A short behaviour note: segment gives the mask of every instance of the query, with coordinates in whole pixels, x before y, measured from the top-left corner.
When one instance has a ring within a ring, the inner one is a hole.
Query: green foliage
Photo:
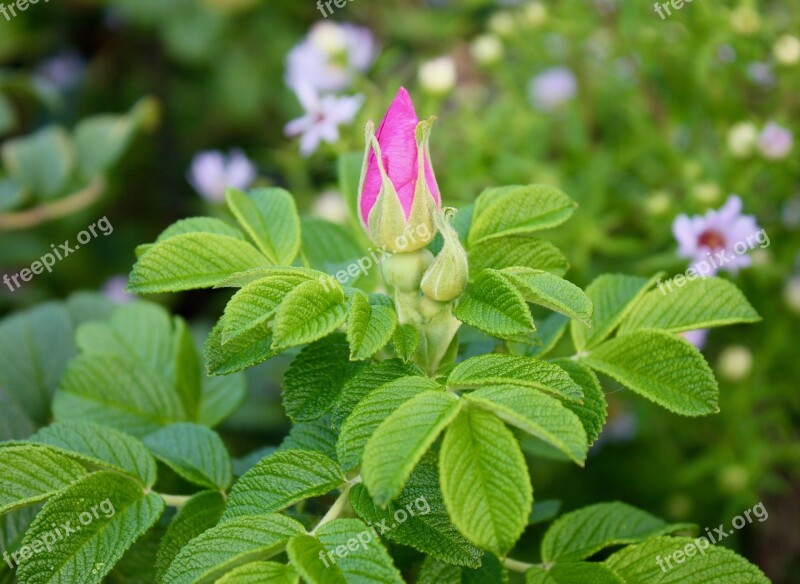
[[[139,483],[115,473],[103,471],[91,474],[53,497],[44,506],[26,533],[23,545],[33,547],[36,540],[46,541],[48,534],[52,539],[54,526],[60,526],[63,536],[51,545],[20,564],[18,574],[21,581],[35,583],[65,583],[79,581],[98,584],[120,559],[125,551],[157,521],[163,510],[164,504],[162,498],[156,494],[146,494]],[[110,502],[113,513],[109,511],[106,502]]]
[[[370,358],[387,344],[392,337],[397,325],[397,315],[392,305],[391,299],[382,295],[373,295],[369,297],[360,292],[354,292],[347,324],[347,336],[350,347],[350,358],[354,360],[361,360]]]
[[[503,556],[510,550],[525,528],[533,501],[532,490],[524,457],[514,436],[496,416],[478,408],[465,407],[449,428],[442,443],[440,459],[441,484],[444,501],[454,523],[474,545]]]
[[[274,453],[264,458],[238,480],[232,489],[223,514],[223,521],[242,516],[269,513],[281,510],[304,499],[326,494],[342,484],[345,480],[336,463],[329,458],[317,452],[290,449]]]
[[[501,338],[517,338],[533,332],[535,329],[532,317],[522,294],[506,275],[493,269],[486,269],[479,274],[462,297],[456,309],[456,318],[490,335]]]
[[[693,528],[686,524],[670,525],[658,518],[621,502],[597,504],[563,515],[548,530],[543,539],[541,549],[542,559],[547,562],[562,562],[583,560],[593,555],[604,548],[615,545],[637,543],[647,538]]]

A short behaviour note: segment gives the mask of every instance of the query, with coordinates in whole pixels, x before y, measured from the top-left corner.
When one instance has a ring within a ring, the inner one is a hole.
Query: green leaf
[[[326,494],[343,484],[345,479],[335,462],[324,455],[317,452],[300,450],[282,450],[265,457],[238,480],[231,490],[223,517],[223,522],[239,516],[269,513],[281,510],[301,500]]]
[[[592,328],[578,322],[571,322],[571,336],[577,351],[582,351],[597,345],[609,336],[631,310],[637,302],[653,284],[660,274],[649,280],[639,277],[616,274],[605,274],[594,280],[586,289],[586,294],[592,302],[594,309],[591,322]]]
[[[583,403],[565,401],[564,405],[578,416],[585,430],[589,445],[593,444],[598,438],[607,419],[607,404],[603,390],[596,376],[591,369],[576,361],[564,358],[552,360],[552,363],[566,370],[575,383],[581,387],[584,396]]]
[[[271,358],[281,352],[272,349],[272,335],[270,331],[262,336],[244,336],[223,344],[222,337],[224,326],[224,320],[220,319],[210,332],[204,347],[206,366],[209,375],[215,375],[222,376],[241,371]]]
[[[298,580],[298,576],[292,567],[288,565],[275,562],[260,561],[249,563],[239,567],[226,574],[221,578],[217,580],[215,584],[296,584]]]
[[[74,128],[74,138],[78,156],[78,162],[82,175],[88,179],[110,168],[119,158],[127,146],[136,128],[133,117],[126,115],[115,115],[105,114],[93,116],[82,120]]]
[[[160,292],[172,292],[212,287],[225,278],[235,273],[267,264],[268,260],[250,244],[232,236],[208,233],[186,233],[172,237],[151,246],[138,258],[129,278],[128,291],[139,294],[147,294]]]
[[[330,416],[325,416],[316,420],[293,424],[288,436],[284,439],[279,448],[281,451],[290,449],[312,451],[322,454],[331,459],[336,461],[336,443],[339,435],[331,427]]]
[[[451,521],[443,502],[435,460],[421,462],[412,473],[399,497],[385,508],[376,505],[363,485],[355,485],[350,492],[350,503],[360,517],[370,524],[387,528],[385,538],[402,545],[406,545],[449,564],[477,568],[480,564],[481,550],[470,544],[458,531]],[[403,517],[407,518],[402,522],[398,521]]]
[[[447,386],[452,389],[478,389],[488,385],[516,385],[541,390],[566,400],[580,402],[583,397],[582,390],[572,379],[568,373],[556,365],[527,356],[498,354],[487,354],[470,358],[457,365],[450,374],[447,381]]]
[[[53,411],[56,420],[86,420],[113,426],[135,436],[141,436],[171,423],[186,420],[182,404],[177,394],[162,377],[151,375],[135,358],[109,354],[98,358],[94,354],[84,353],[73,360],[67,368],[53,403]]]
[[[303,272],[290,272],[282,274],[269,276],[257,280],[242,287],[232,298],[227,305],[222,319],[223,327],[222,343],[228,343],[246,335],[264,336],[268,330],[268,323],[274,318],[277,308],[290,292],[300,284],[310,280]]]
[[[273,348],[285,348],[312,342],[331,333],[343,323],[347,316],[344,294],[340,285],[327,281],[323,282],[312,280],[300,284],[286,296],[277,310],[273,326]]]
[[[375,264],[381,261],[376,251],[369,255],[356,238],[353,231],[339,225],[320,219],[305,216],[302,220],[302,254],[305,264],[315,269],[328,274],[335,274],[339,281],[351,286],[370,275],[370,269],[375,270]],[[359,259],[364,267],[363,272],[359,266]],[[352,269],[354,275],[347,273],[348,268]]]
[[[522,344],[522,350],[514,350],[515,346],[512,342],[509,347],[512,353],[517,353],[529,356],[542,358],[554,349],[562,337],[571,319],[559,313],[552,313],[543,319],[537,321],[537,328],[535,341],[540,344]]]
[[[624,584],[624,581],[605,565],[597,563],[576,562],[572,563],[557,564],[546,569],[536,565],[525,573],[525,584],[573,584],[579,582],[585,584]]]
[[[334,428],[338,429],[361,401],[374,390],[386,383],[407,376],[420,376],[424,374],[416,365],[403,363],[400,359],[388,359],[383,361],[374,362],[366,366],[355,369],[352,375],[345,381],[340,394],[333,406],[331,413],[331,422]]]
[[[582,290],[570,282],[552,274],[541,270],[510,268],[502,270],[522,294],[526,301],[540,305],[585,323],[589,324],[592,314],[592,302]]]
[[[663,284],[659,283],[658,288],[647,293],[638,301],[620,327],[619,335],[642,329],[661,329],[671,332],[678,332],[743,323],[750,323],[762,320],[738,288],[729,281],[718,278],[701,278],[694,280],[686,281],[683,287],[677,287],[669,293]]]
[[[359,291],[353,294],[347,326],[347,338],[350,345],[350,360],[361,360],[370,358],[387,344],[392,337],[397,325],[397,315],[391,303],[387,305],[371,298]]]
[[[269,266],[264,266],[235,273],[225,278],[215,285],[215,288],[241,288],[249,284],[265,278],[273,277],[277,278],[302,279],[309,280],[327,277],[327,275],[319,271],[301,267]]]
[[[562,562],[584,560],[608,546],[635,543],[654,536],[691,528],[692,524],[670,524],[646,512],[621,502],[611,502],[592,505],[564,515],[554,522],[545,534],[541,546],[542,559],[546,562]]]
[[[314,536],[302,535],[289,542],[287,551],[292,562],[303,578],[312,584],[403,584],[404,580],[393,563],[391,557],[369,527],[358,519],[336,519],[319,527]]]
[[[496,557],[490,554],[484,554],[480,568],[473,569],[445,564],[428,557],[424,559],[416,584],[508,584],[508,577],[506,571]]]
[[[358,222],[358,202],[359,186],[363,163],[364,155],[360,152],[346,152],[339,155],[337,162],[337,171],[339,191],[343,194],[345,200],[352,219]]]
[[[478,275],[461,297],[455,311],[455,316],[460,320],[492,336],[503,338],[514,338],[534,332],[535,328],[530,311],[522,295],[503,273],[490,269],[486,269]]]
[[[156,579],[159,584],[166,583],[164,576],[169,566],[182,549],[193,539],[216,525],[220,520],[225,504],[225,500],[222,493],[213,491],[204,491],[191,497],[170,522],[169,526],[161,541],[156,560]]]
[[[238,239],[244,242],[247,241],[244,235],[241,231],[222,220],[215,218],[200,216],[202,217],[192,217],[179,220],[168,227],[158,236],[155,243],[159,243],[175,236],[192,233],[207,233],[227,236]],[[148,248],[155,244],[147,244]],[[142,254],[137,253],[137,257]]]
[[[478,547],[503,555],[511,549],[526,527],[533,500],[532,489],[524,457],[514,436],[496,416],[479,408],[465,408],[449,427],[443,440],[440,455],[440,479],[445,504],[454,523],[467,538]]]
[[[246,397],[247,387],[247,380],[245,374],[235,374],[222,377],[202,377],[202,394],[200,408],[197,418],[197,422],[204,426],[215,427],[237,410]]]
[[[395,379],[380,386],[359,402],[342,426],[337,444],[338,459],[343,469],[349,470],[359,465],[367,442],[377,429],[388,417],[409,400],[424,392],[440,390],[440,386],[426,377],[408,376]]]
[[[47,499],[85,476],[87,471],[77,462],[51,448],[29,444],[15,444],[0,447],[0,498],[0,514],[24,506]]]
[[[548,522],[555,518],[559,513],[561,506],[561,500],[539,500],[534,503],[534,506],[528,521],[528,525],[535,525]]]
[[[283,404],[287,414],[293,421],[308,421],[321,417],[333,406],[342,390],[343,385],[354,366],[349,360],[349,347],[344,335],[336,334],[311,344],[300,352],[292,363],[283,380]]]
[[[489,387],[466,394],[465,399],[495,414],[502,420],[546,442],[562,451],[582,467],[586,458],[588,447],[587,436],[579,417],[566,407],[557,399],[530,388],[510,385]]]
[[[50,549],[45,548],[20,564],[17,575],[20,581],[32,584],[70,583],[79,582],[90,584],[100,583],[122,557],[125,551],[157,521],[164,509],[163,499],[155,493],[146,494],[138,482],[112,472],[94,472],[48,501],[26,534],[21,551],[27,546],[34,546],[37,540],[43,542],[50,538],[54,539]],[[56,540],[53,526],[59,526],[63,537]],[[76,532],[67,532],[67,525]]]
[[[64,307],[55,303],[45,303],[33,309],[10,316],[0,323],[0,387],[35,422],[41,424],[45,423],[50,414],[50,402],[68,363],[76,354],[73,325],[70,315]]]
[[[189,584],[210,583],[223,576],[225,572],[249,561],[265,559],[279,552],[280,548],[293,536],[305,533],[303,526],[293,519],[277,514],[263,514],[265,515],[238,517],[222,523],[202,533],[183,547],[164,575],[164,582],[171,584]]]
[[[185,479],[195,484],[213,489],[224,490],[230,485],[232,478],[231,460],[227,450],[218,434],[206,427],[188,423],[179,423],[162,428],[146,436],[143,441],[156,457]]]
[[[35,432],[36,428],[34,423],[16,402],[0,388],[0,442],[14,440],[20,440],[26,438]]]
[[[682,537],[656,537],[636,545],[627,547],[613,554],[604,563],[627,582],[644,582],[656,584],[728,584],[732,582],[754,584],[769,584],[769,580],[760,569],[732,551],[720,546],[709,546],[707,541],[698,545],[698,540]],[[671,556],[679,551],[683,553],[680,564]],[[657,559],[661,559],[663,568],[659,564]],[[700,547],[705,548],[700,553]],[[670,563],[665,562],[670,557]]]
[[[484,240],[517,234],[529,234],[536,231],[557,226],[567,220],[572,214],[577,204],[555,187],[544,185],[516,185],[486,189],[477,199],[467,244],[471,247]]]
[[[485,240],[469,248],[468,254],[470,270],[476,274],[485,269],[490,268],[498,270],[511,267],[518,267],[545,270],[558,276],[564,276],[569,266],[567,259],[552,243],[526,236],[511,235]]]
[[[410,361],[419,346],[420,340],[420,335],[418,330],[411,324],[399,324],[395,330],[392,338],[392,342],[396,355],[401,359],[406,362]]]
[[[140,480],[145,488],[152,487],[156,479],[156,466],[155,461],[146,448],[140,441],[109,426],[103,426],[89,422],[66,421],[56,423],[40,430],[28,440],[32,442],[44,444],[65,454],[76,456],[82,460],[98,466],[110,468]]]
[[[362,475],[364,483],[377,503],[383,506],[399,494],[415,466],[445,427],[457,416],[462,404],[458,397],[448,392],[432,390],[422,392],[404,403],[383,421],[368,440],[363,451]]]
[[[63,127],[56,125],[51,125],[27,136],[7,140],[0,150],[4,165],[10,177],[37,195],[51,200],[65,189],[75,164],[75,152],[73,143]]]
[[[187,418],[193,420],[197,419],[201,398],[201,362],[191,332],[185,321],[177,317],[174,319],[175,325],[175,331],[173,336],[172,359],[169,370],[172,374],[174,389],[179,397]]]
[[[226,190],[226,201],[231,211],[245,230],[256,243],[261,252],[275,265],[291,265],[300,250],[300,221],[292,195],[283,189],[277,188],[264,188],[253,190],[248,194],[232,188]]]
[[[582,361],[597,371],[609,376],[628,388],[672,412],[688,416],[699,416],[718,412],[718,387],[712,371],[699,351],[685,340],[663,331],[647,330],[623,335],[602,344],[591,351]]]

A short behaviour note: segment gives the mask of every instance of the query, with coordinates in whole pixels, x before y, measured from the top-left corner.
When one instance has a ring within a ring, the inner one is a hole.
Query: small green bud
[[[454,208],[447,208],[435,217],[436,226],[444,238],[444,244],[442,250],[422,277],[421,288],[424,294],[431,299],[444,302],[453,300],[460,296],[468,284],[469,270],[467,255],[454,228],[448,222],[455,212]]]
[[[382,264],[382,270],[386,282],[401,292],[410,292],[418,290],[423,275],[434,260],[433,254],[428,249],[421,249],[414,252],[404,253],[398,253],[387,258]]]

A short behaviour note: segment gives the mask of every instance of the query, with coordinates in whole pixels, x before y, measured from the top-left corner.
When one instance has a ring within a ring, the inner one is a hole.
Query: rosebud
[[[368,123],[366,129],[366,148],[359,190],[359,214],[362,225],[374,243],[392,252],[411,252],[425,247],[435,235],[433,216],[440,204],[440,195],[431,164],[428,142],[433,118],[422,122],[418,120],[409,95],[405,88],[401,88],[375,133],[372,122]]]
[[[436,226],[442,234],[444,241],[443,248],[423,276],[420,287],[425,295],[434,300],[443,302],[455,300],[466,289],[469,273],[467,255],[459,240],[458,235],[449,222],[456,209],[446,208],[441,214],[436,216]]]

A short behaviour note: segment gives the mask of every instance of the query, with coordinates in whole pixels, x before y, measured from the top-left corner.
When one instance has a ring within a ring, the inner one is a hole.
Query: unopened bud
[[[424,275],[421,284],[421,289],[426,296],[437,301],[450,301],[460,296],[466,287],[468,281],[469,271],[467,255],[459,240],[458,235],[449,221],[456,209],[448,208],[435,217],[438,230],[442,233],[444,244],[442,249]]]

